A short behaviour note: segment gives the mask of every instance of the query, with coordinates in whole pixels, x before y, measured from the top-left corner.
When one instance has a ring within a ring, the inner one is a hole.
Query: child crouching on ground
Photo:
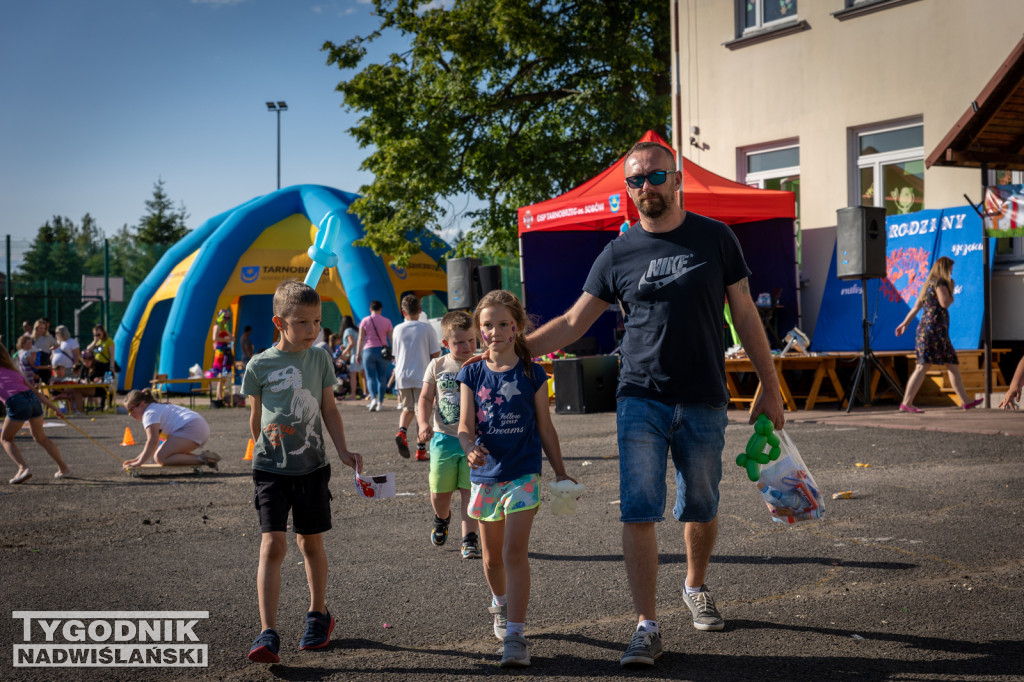
[[[546,454],[557,480],[573,480],[565,472],[557,436],[549,414],[546,372],[531,359],[524,338],[530,324],[522,305],[512,292],[499,290],[488,293],[478,304],[473,317],[489,355],[488,359],[464,367],[456,377],[461,386],[460,442],[468,458],[472,484],[470,515],[480,521],[485,576],[492,593],[495,635],[503,641],[502,667],[530,665],[528,641],[523,637],[530,585],[528,546],[533,519],[540,504],[541,449]]]
[[[437,547],[446,543],[451,515],[451,495],[458,489],[461,496],[461,550],[463,558],[480,558],[481,552],[477,530],[477,521],[469,516],[470,488],[470,473],[467,459],[458,438],[461,394],[456,378],[466,360],[472,357],[476,344],[472,315],[464,311],[450,311],[441,320],[442,344],[451,352],[430,362],[424,375],[416,414],[419,428],[418,441],[424,443],[429,442],[429,456],[430,460],[429,483],[431,503],[434,514],[431,542]]]
[[[325,425],[342,462],[360,472],[362,456],[347,450],[343,424],[332,393],[335,380],[333,361],[325,349],[312,347],[320,331],[321,301],[315,290],[302,282],[290,281],[280,283],[273,298],[274,324],[281,336],[276,345],[252,358],[245,370],[241,392],[251,397],[250,429],[254,440],[253,473],[256,506],[262,533],[257,585],[262,632],[250,648],[249,661],[277,663],[280,640],[275,626],[281,583],[281,568],[287,549],[286,533],[289,509],[304,563],[310,594],[310,604],[299,649],[319,649],[328,645],[335,621],[326,608],[327,561],[322,535],[331,525],[329,480],[332,472],[327,462],[321,422]]]

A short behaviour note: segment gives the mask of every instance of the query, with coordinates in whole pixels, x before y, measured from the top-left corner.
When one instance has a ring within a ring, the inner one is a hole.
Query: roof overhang
[[[985,87],[925,161],[927,166],[980,167],[984,163],[991,169],[1024,170],[1024,39],[1022,39]]]

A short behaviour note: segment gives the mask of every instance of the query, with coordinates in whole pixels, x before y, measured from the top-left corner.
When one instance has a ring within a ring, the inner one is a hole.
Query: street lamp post
[[[277,113],[277,189],[281,188],[281,150],[280,141],[281,137],[280,118],[280,113],[288,109],[286,102],[282,101],[275,102],[266,102],[267,109]]]

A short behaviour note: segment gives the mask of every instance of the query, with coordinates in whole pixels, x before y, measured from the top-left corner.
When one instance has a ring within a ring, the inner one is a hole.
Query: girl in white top
[[[130,416],[142,422],[147,440],[142,452],[135,458],[124,462],[125,469],[142,466],[151,456],[161,466],[175,465],[182,466],[205,464],[216,470],[220,455],[201,448],[209,440],[210,430],[208,423],[196,412],[182,406],[155,402],[149,391],[132,390],[125,398],[124,405]],[[160,439],[161,431],[166,434],[166,440],[161,444]]]

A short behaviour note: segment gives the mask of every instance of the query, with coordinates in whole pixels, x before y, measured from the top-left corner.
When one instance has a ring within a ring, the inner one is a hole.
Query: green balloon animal
[[[774,426],[768,417],[762,413],[756,420],[754,425],[755,433],[750,437],[744,451],[737,456],[736,465],[745,468],[750,481],[755,482],[759,480],[759,466],[778,459],[780,455],[780,439],[774,432]]]

